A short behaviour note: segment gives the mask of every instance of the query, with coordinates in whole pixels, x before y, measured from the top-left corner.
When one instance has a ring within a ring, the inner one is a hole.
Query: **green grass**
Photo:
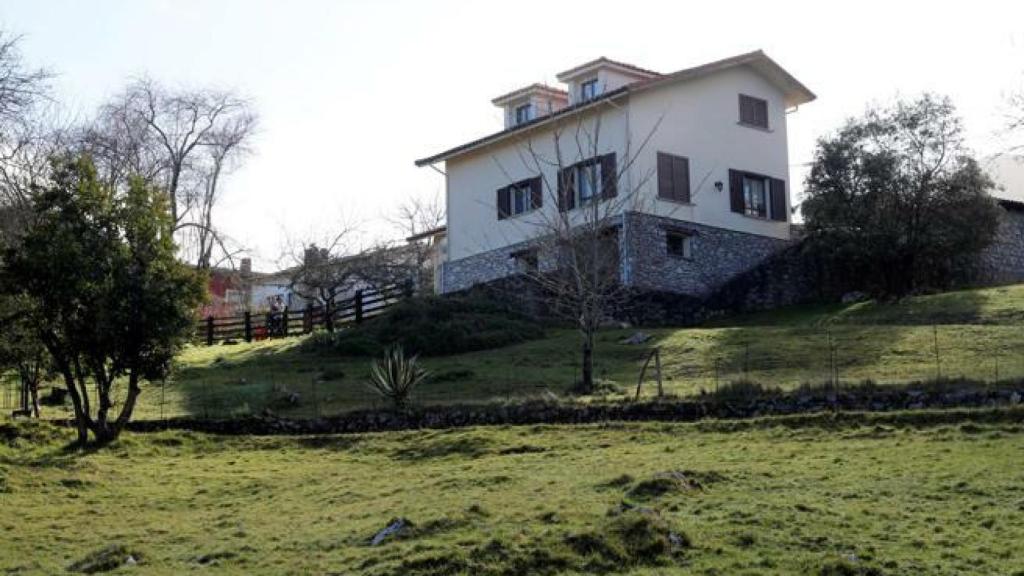
[[[647,345],[634,346],[618,343],[636,330],[606,330],[597,336],[596,375],[624,395],[632,393],[641,367],[652,346],[659,346],[667,392],[687,396],[734,380],[749,379],[790,390],[805,383],[821,384],[830,372],[828,338],[834,342],[840,379],[852,383],[870,379],[882,384],[961,376],[982,381],[1024,377],[1024,284],[911,298],[895,304],[861,303],[850,305],[800,307],[719,320],[699,328],[643,330],[654,337]],[[305,417],[383,405],[366,385],[371,359],[304,353],[297,338],[249,344],[190,348],[182,355],[175,377],[164,387],[149,385],[141,397],[137,418],[154,418],[190,415],[222,417],[260,413],[268,408],[277,414]],[[503,348],[421,360],[434,377],[417,391],[413,401],[426,404],[484,402],[553,394],[565,395],[579,377],[578,336],[573,330],[549,330],[547,337]],[[297,404],[287,401],[292,392],[298,394]],[[653,393],[654,387],[647,383],[644,394]]]
[[[1018,409],[993,419],[988,412],[922,413],[851,417],[843,424],[822,416],[738,422],[508,427],[324,437],[220,437],[189,433],[128,434],[108,449],[81,455],[62,450],[70,432],[44,426],[0,427],[0,574],[54,574],[113,543],[141,561],[116,573],[179,574],[196,570],[222,574],[578,574],[603,572],[641,574],[1024,574],[1024,499],[1024,415]],[[415,527],[375,548],[368,545],[370,538],[397,516],[410,520]]]

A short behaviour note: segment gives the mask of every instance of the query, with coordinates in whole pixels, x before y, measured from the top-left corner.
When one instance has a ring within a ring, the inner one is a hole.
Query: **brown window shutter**
[[[673,157],[672,163],[673,196],[676,201],[689,203],[690,201],[689,162],[687,158],[683,157]]]
[[[657,152],[657,159],[658,197],[670,199],[674,198],[673,177],[673,157],[667,153]]]
[[[730,201],[731,211],[738,213],[744,213],[743,174],[742,172],[730,169],[729,174]]]
[[[601,174],[603,180],[601,194],[602,199],[614,198],[617,194],[618,170],[615,153],[600,156]]]
[[[779,221],[788,221],[788,216],[786,204],[786,185],[784,180],[773,178],[770,180],[771,212],[771,219]]]
[[[511,210],[510,187],[504,187],[497,190],[496,194],[497,198],[496,202],[497,206],[497,211],[498,221],[508,217]]]
[[[741,94],[739,97],[740,117],[740,121],[743,123],[764,128],[768,128],[767,106],[767,101],[765,100]]]
[[[531,201],[531,205],[533,209],[542,208],[543,196],[542,180],[540,176],[530,179]]]
[[[559,211],[567,211],[574,209],[575,200],[575,196],[572,177],[575,167],[571,166],[558,171],[558,197]]]

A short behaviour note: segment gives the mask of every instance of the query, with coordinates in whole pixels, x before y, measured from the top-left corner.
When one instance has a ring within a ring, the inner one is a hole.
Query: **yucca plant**
[[[391,401],[397,410],[403,410],[407,408],[413,391],[429,374],[418,365],[418,355],[407,357],[400,345],[394,345],[386,350],[383,358],[374,361],[371,365],[371,377],[370,382],[373,389],[383,397]]]

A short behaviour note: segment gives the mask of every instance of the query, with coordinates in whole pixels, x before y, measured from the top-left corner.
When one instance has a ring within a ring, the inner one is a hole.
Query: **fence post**
[[[212,346],[214,338],[214,319],[212,315],[208,315],[206,322],[206,342],[207,346]]]
[[[660,356],[660,349],[655,347],[655,364],[657,377],[658,395],[659,398],[663,397],[663,388],[661,367]]]
[[[282,324],[281,329],[282,336],[288,336],[289,330],[289,308],[285,307],[282,313],[281,320]]]
[[[246,342],[252,342],[252,336],[251,313],[248,309],[244,313],[244,337]]]
[[[355,291],[354,298],[354,304],[355,322],[358,324],[362,323],[363,319],[363,291],[360,289]]]
[[[303,321],[303,333],[309,334],[313,329],[312,316],[312,308],[311,303],[307,302],[304,310]]]

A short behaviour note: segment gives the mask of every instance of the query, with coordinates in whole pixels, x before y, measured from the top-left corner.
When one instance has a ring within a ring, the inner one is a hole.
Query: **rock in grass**
[[[395,518],[383,529],[378,532],[371,540],[370,545],[373,546],[377,546],[390,536],[397,534],[410,523],[404,518]]]
[[[651,336],[649,334],[642,332],[637,332],[632,335],[620,341],[621,344],[636,345],[643,344],[650,340]]]
[[[84,558],[71,564],[66,570],[73,572],[89,574],[111,571],[125,565],[134,565],[138,563],[140,558],[139,554],[128,550],[123,544],[114,544],[93,552]]]

